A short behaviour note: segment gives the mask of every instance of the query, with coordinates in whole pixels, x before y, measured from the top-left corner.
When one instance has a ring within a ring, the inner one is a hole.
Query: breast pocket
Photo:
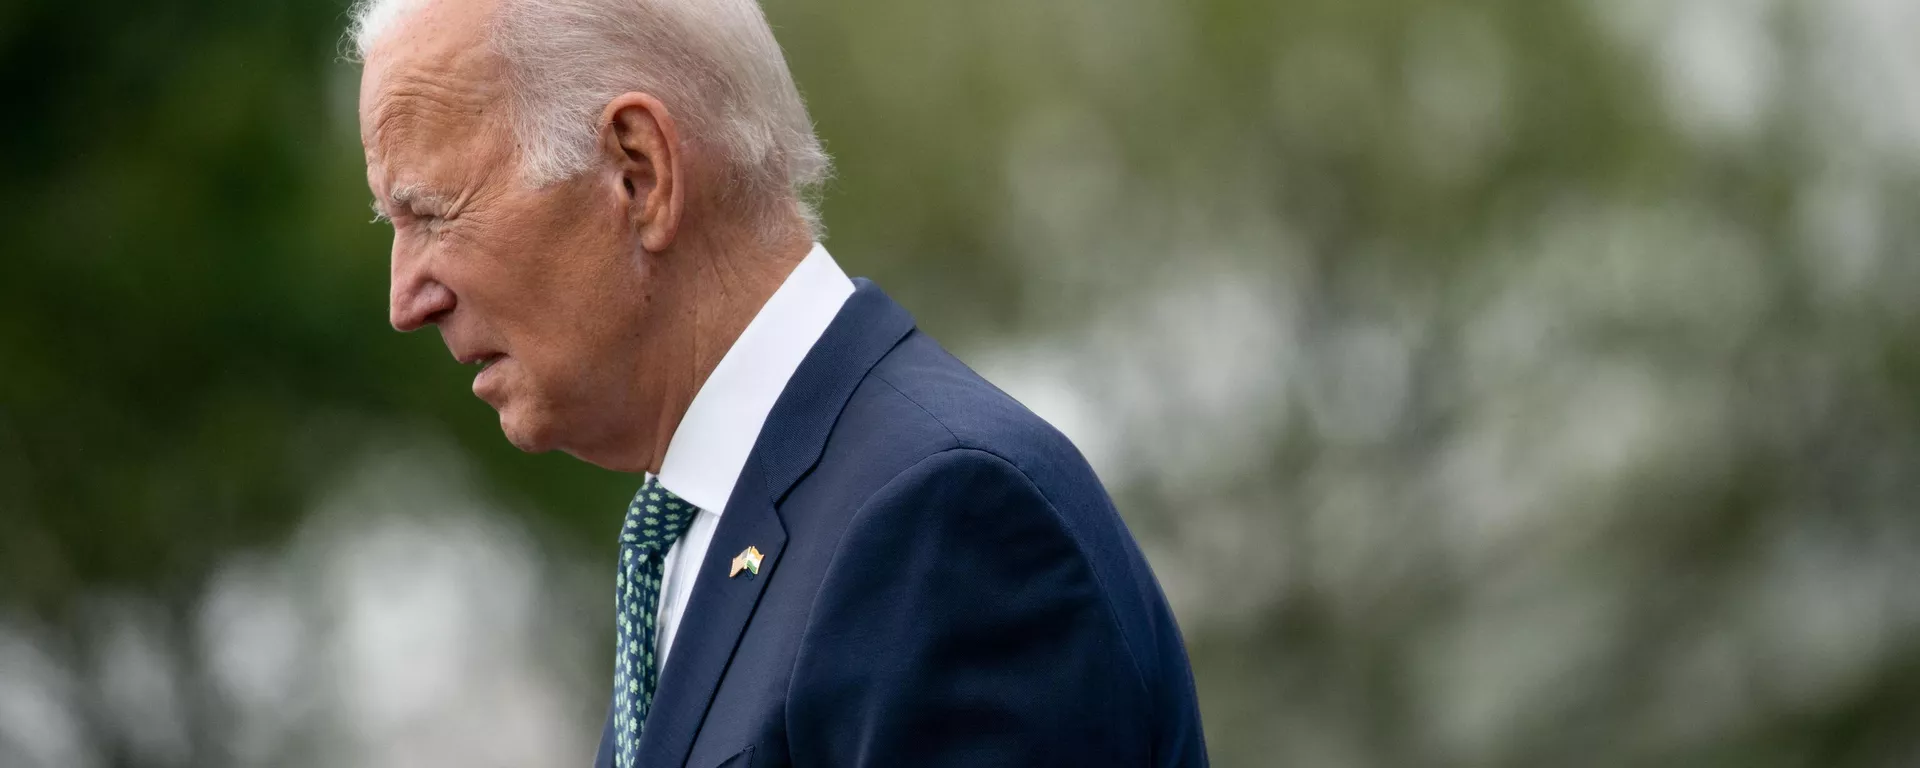
[[[712,766],[712,768],[752,768],[754,747],[750,746],[742,751]]]

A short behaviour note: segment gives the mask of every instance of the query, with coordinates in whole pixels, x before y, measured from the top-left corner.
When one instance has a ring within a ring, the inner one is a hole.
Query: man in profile
[[[874,284],[849,279],[819,242],[811,197],[829,166],[763,12],[753,0],[365,0],[353,10],[352,39],[364,62],[359,121],[376,209],[392,223],[390,322],[402,332],[435,325],[457,361],[476,366],[473,393],[496,409],[507,438],[525,451],[557,450],[644,480],[617,527],[616,660],[598,766],[1198,766],[1206,761],[1191,672],[1178,629],[1146,562],[1087,463],[1062,435],[949,355]]]

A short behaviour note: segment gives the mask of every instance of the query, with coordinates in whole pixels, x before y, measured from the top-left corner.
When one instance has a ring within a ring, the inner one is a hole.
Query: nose
[[[397,331],[410,332],[436,322],[455,306],[455,297],[452,291],[433,277],[426,268],[425,259],[405,256],[397,246],[393,251],[390,293],[390,323]]]

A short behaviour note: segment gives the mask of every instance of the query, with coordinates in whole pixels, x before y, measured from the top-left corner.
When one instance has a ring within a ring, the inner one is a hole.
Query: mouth
[[[481,372],[507,356],[503,353],[486,353],[460,357],[456,359],[460,364],[476,366]]]

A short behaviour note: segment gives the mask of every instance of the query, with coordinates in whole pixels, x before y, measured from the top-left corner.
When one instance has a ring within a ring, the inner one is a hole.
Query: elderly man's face
[[[360,118],[371,189],[381,210],[393,219],[390,322],[402,331],[436,324],[455,359],[478,367],[473,393],[497,409],[507,438],[524,450],[572,449],[625,407],[629,381],[643,355],[638,330],[649,327],[646,268],[614,176],[590,173],[580,179],[536,190],[522,182],[507,113],[504,63],[483,44],[488,3],[433,3],[387,34],[367,58],[361,87]]]

